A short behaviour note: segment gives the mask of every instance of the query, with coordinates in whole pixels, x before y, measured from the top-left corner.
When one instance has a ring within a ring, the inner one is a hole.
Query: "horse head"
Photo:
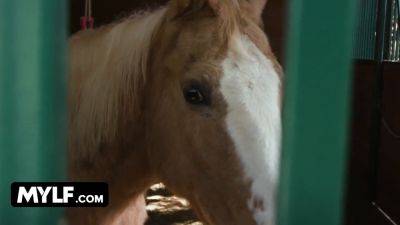
[[[274,225],[276,185],[278,181],[281,127],[281,70],[262,28],[261,16],[266,0],[171,0],[167,6],[154,11],[132,17],[96,30],[83,31],[71,38],[70,45],[71,60],[70,75],[70,136],[69,171],[72,180],[100,180],[108,182],[110,187],[110,206],[103,209],[69,209],[69,217],[72,224],[110,224],[115,215],[132,213],[129,201],[141,195],[152,182],[163,182],[175,193],[188,199],[201,219],[209,224],[250,225]]]
[[[261,13],[266,1],[258,0],[220,1],[214,0],[172,0],[169,5],[164,22],[156,35],[153,50],[151,54],[151,77],[148,81],[146,110],[148,153],[151,159],[151,166],[163,182],[176,193],[182,195],[188,199],[202,218],[210,224],[248,225],[253,224],[274,224],[275,193],[278,176],[281,123],[280,118],[280,67],[271,50],[266,36],[261,28]]]

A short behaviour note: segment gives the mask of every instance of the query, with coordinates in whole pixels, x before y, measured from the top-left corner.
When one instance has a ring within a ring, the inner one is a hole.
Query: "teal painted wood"
[[[33,1],[19,0],[0,0],[0,208],[0,224],[9,224],[16,225],[23,224],[38,225],[55,224],[59,219],[61,210],[57,209],[41,208],[31,209],[12,208],[10,204],[10,183],[16,181],[64,181],[65,153],[65,132],[66,124],[65,89],[66,31],[66,2],[62,0],[37,0]]]
[[[278,212],[278,225],[340,225],[342,220],[345,161],[347,145],[351,71],[352,46],[355,14],[355,1],[341,0],[330,1],[312,0],[291,0],[290,5],[290,23],[286,70],[284,111],[283,116],[283,139],[282,172],[280,182]]]
[[[357,16],[354,37],[354,46],[353,50],[354,50],[353,54],[356,59],[369,60],[374,60],[375,58],[376,28],[376,24],[378,5],[376,0],[359,0],[359,8]]]

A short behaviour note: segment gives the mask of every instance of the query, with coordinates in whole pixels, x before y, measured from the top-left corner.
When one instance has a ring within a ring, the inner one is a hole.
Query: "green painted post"
[[[278,225],[338,225],[342,223],[344,179],[345,172],[350,94],[352,40],[356,1],[342,0],[327,1],[315,0],[290,0],[290,23],[286,70],[287,74],[285,82],[285,97],[283,119],[284,126],[283,139],[282,171],[280,187],[278,213]]]
[[[66,126],[65,109],[65,59],[67,34],[66,33],[66,2],[62,0],[0,0],[0,224],[5,225],[37,225],[56,224],[60,217],[61,209],[39,208],[12,208],[10,204],[10,184],[15,181],[64,181],[65,151],[65,130]]]

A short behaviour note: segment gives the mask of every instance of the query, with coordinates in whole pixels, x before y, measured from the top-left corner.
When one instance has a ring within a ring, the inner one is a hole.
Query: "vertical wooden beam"
[[[290,0],[290,23],[286,70],[287,74],[285,84],[284,123],[283,143],[282,170],[279,199],[278,225],[340,225],[342,220],[344,182],[348,129],[349,107],[350,94],[352,39],[356,1],[342,0],[329,1],[313,0]]]
[[[0,208],[0,224],[29,224],[36,225],[57,224],[61,211],[56,209],[42,208],[12,208],[10,204],[10,184],[15,181],[55,181],[64,179],[65,145],[66,112],[65,102],[65,59],[67,34],[66,33],[66,0],[37,0],[33,1],[19,0],[0,0]]]

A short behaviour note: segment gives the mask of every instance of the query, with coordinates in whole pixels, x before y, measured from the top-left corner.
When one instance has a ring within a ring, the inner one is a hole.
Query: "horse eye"
[[[200,89],[195,87],[192,87],[184,91],[184,96],[186,101],[191,104],[196,105],[206,105],[207,103],[206,98],[204,94]]]

